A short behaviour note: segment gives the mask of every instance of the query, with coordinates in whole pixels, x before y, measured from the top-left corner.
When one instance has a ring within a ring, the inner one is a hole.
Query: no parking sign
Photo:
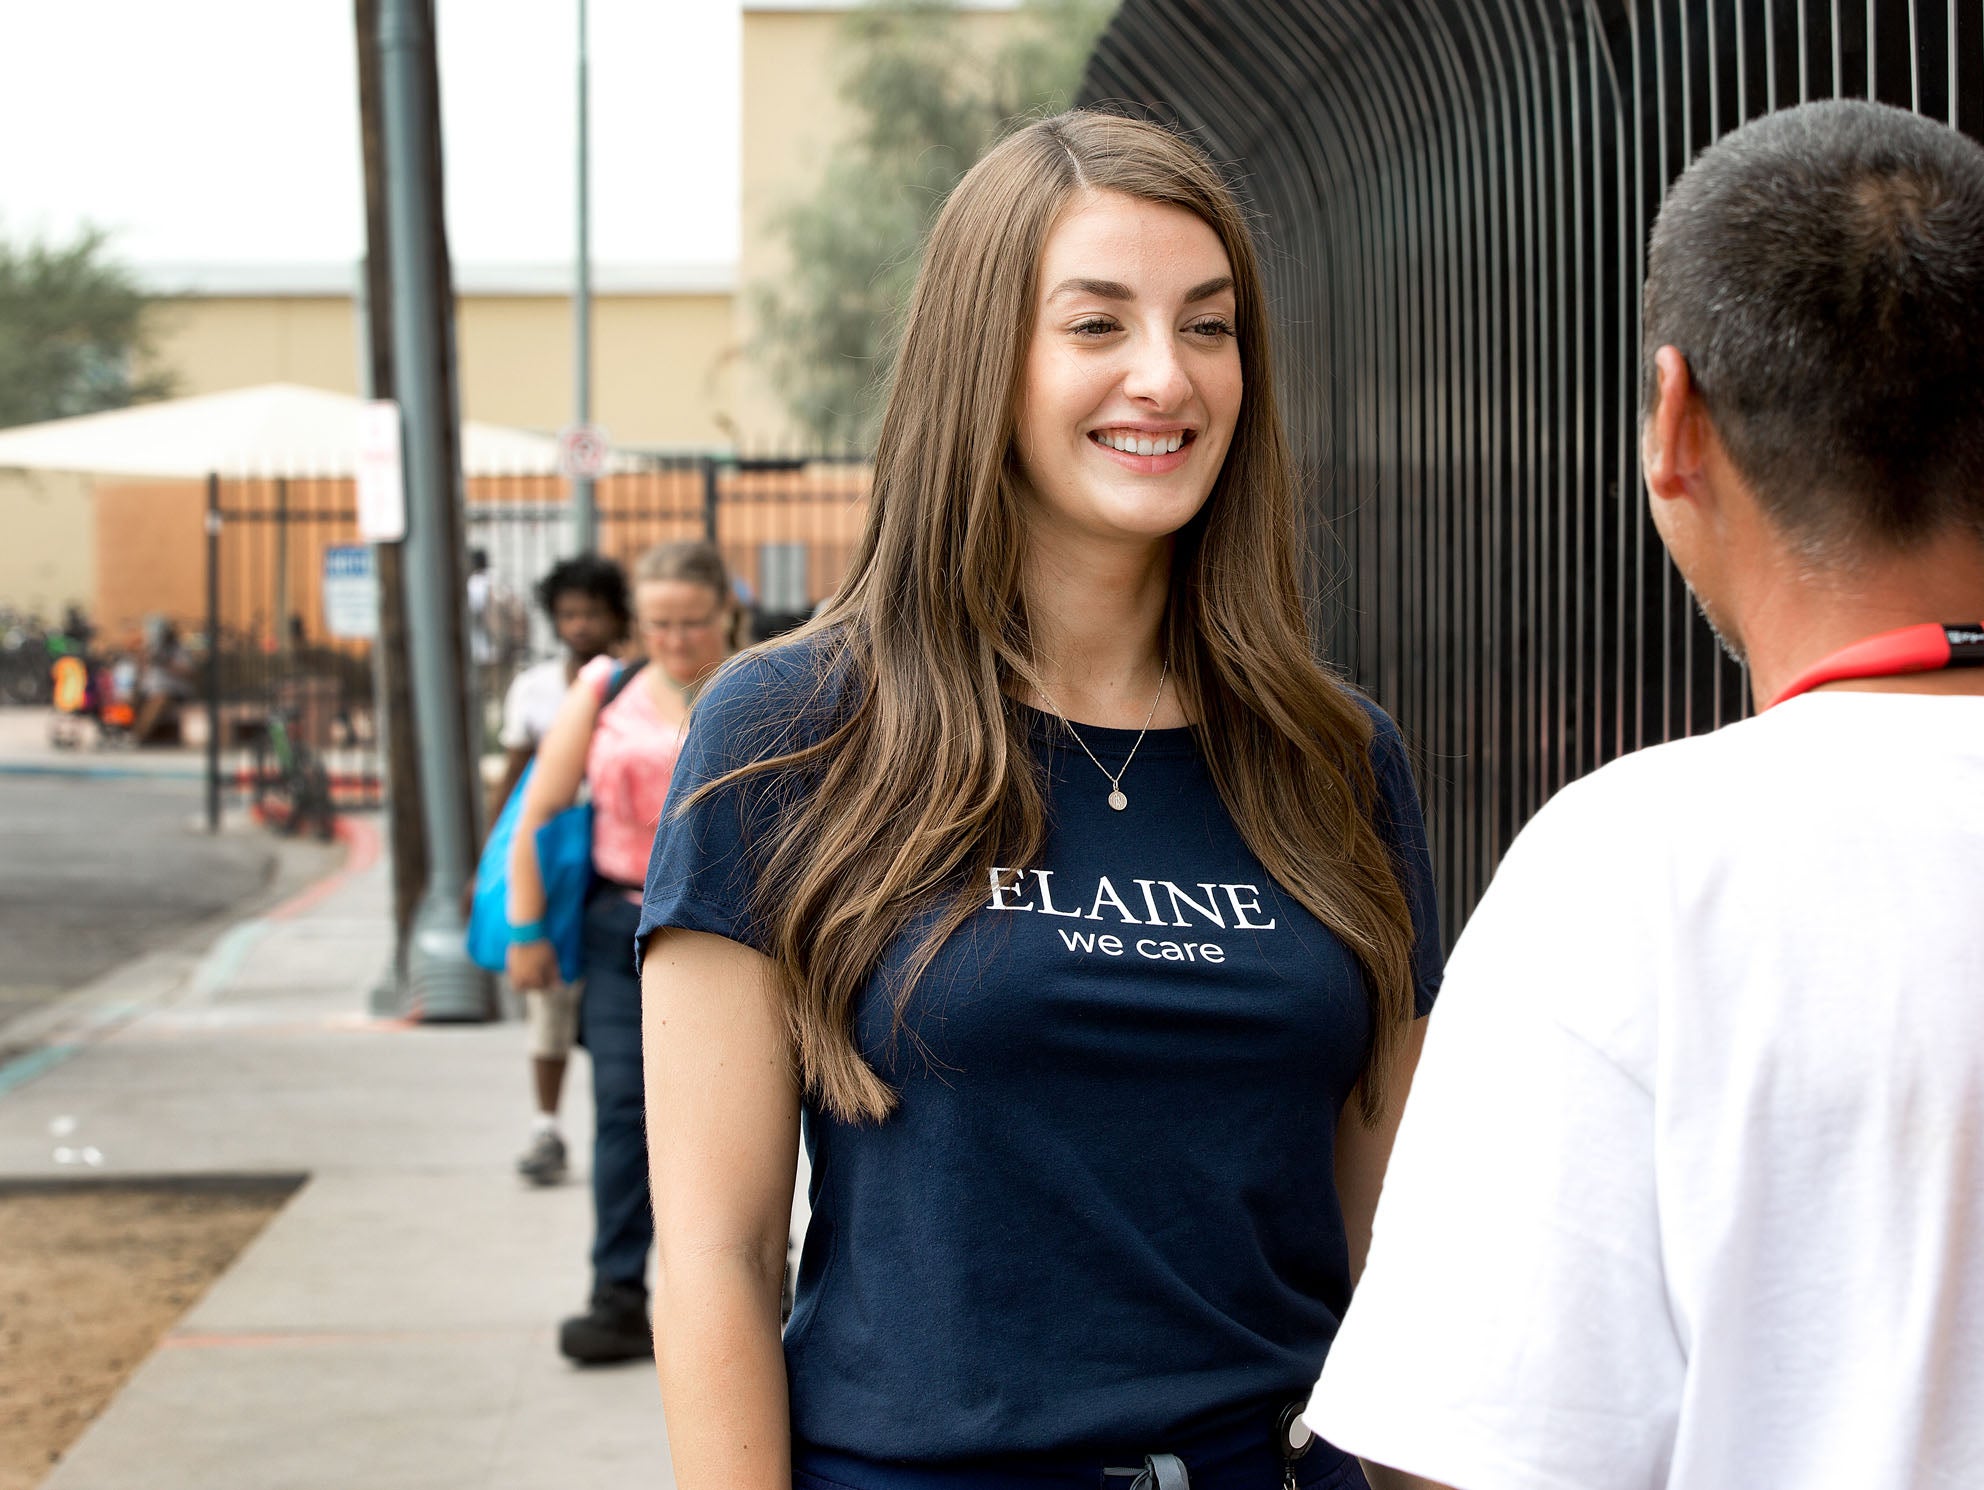
[[[598,477],[604,471],[610,449],[607,433],[602,427],[592,424],[571,425],[561,430],[557,438],[557,462],[559,474],[569,479]]]

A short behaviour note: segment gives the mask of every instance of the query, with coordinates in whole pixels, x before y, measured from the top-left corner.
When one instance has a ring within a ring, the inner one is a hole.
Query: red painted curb
[[[335,821],[335,834],[346,846],[346,858],[344,864],[316,883],[304,889],[267,912],[263,919],[273,921],[289,920],[321,903],[339,890],[349,878],[370,868],[379,861],[382,846],[381,835],[372,824],[341,815]]]

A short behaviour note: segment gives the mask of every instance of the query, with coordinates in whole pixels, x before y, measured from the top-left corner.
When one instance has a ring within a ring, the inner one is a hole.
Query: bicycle
[[[320,841],[330,841],[336,834],[336,816],[328,770],[314,752],[291,735],[292,711],[275,707],[266,716],[264,732],[256,742],[255,811],[260,820],[280,836],[294,836],[309,828]],[[273,777],[265,763],[264,750],[273,758]]]

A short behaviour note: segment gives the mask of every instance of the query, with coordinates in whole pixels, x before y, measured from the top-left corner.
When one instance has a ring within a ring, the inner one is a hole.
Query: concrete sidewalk
[[[555,1323],[584,1303],[591,1208],[583,1177],[546,1191],[525,1188],[510,1168],[528,1125],[527,1063],[521,1026],[416,1027],[366,1016],[369,991],[390,954],[386,874],[373,829],[361,819],[344,868],[231,927],[191,954],[147,958],[71,997],[40,1032],[43,1050],[0,1070],[0,1179],[63,1177],[55,1148],[101,1153],[91,1176],[304,1175],[302,1188],[163,1342],[44,1482],[44,1490],[555,1490],[672,1486],[657,1388],[649,1365],[579,1371],[556,1355]],[[581,1171],[590,1143],[587,1065],[578,1059],[567,1082],[567,1134]]]
[[[0,707],[0,775],[81,777],[107,779],[143,778],[205,781],[207,772],[204,751],[190,747],[101,747],[90,743],[68,749],[56,747],[49,734],[55,711],[45,707]]]

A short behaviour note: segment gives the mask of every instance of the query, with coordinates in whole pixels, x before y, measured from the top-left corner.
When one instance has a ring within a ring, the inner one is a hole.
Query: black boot
[[[653,1344],[646,1289],[639,1284],[596,1283],[587,1313],[564,1320],[560,1330],[560,1351],[568,1358],[581,1364],[600,1364],[652,1358]]]

